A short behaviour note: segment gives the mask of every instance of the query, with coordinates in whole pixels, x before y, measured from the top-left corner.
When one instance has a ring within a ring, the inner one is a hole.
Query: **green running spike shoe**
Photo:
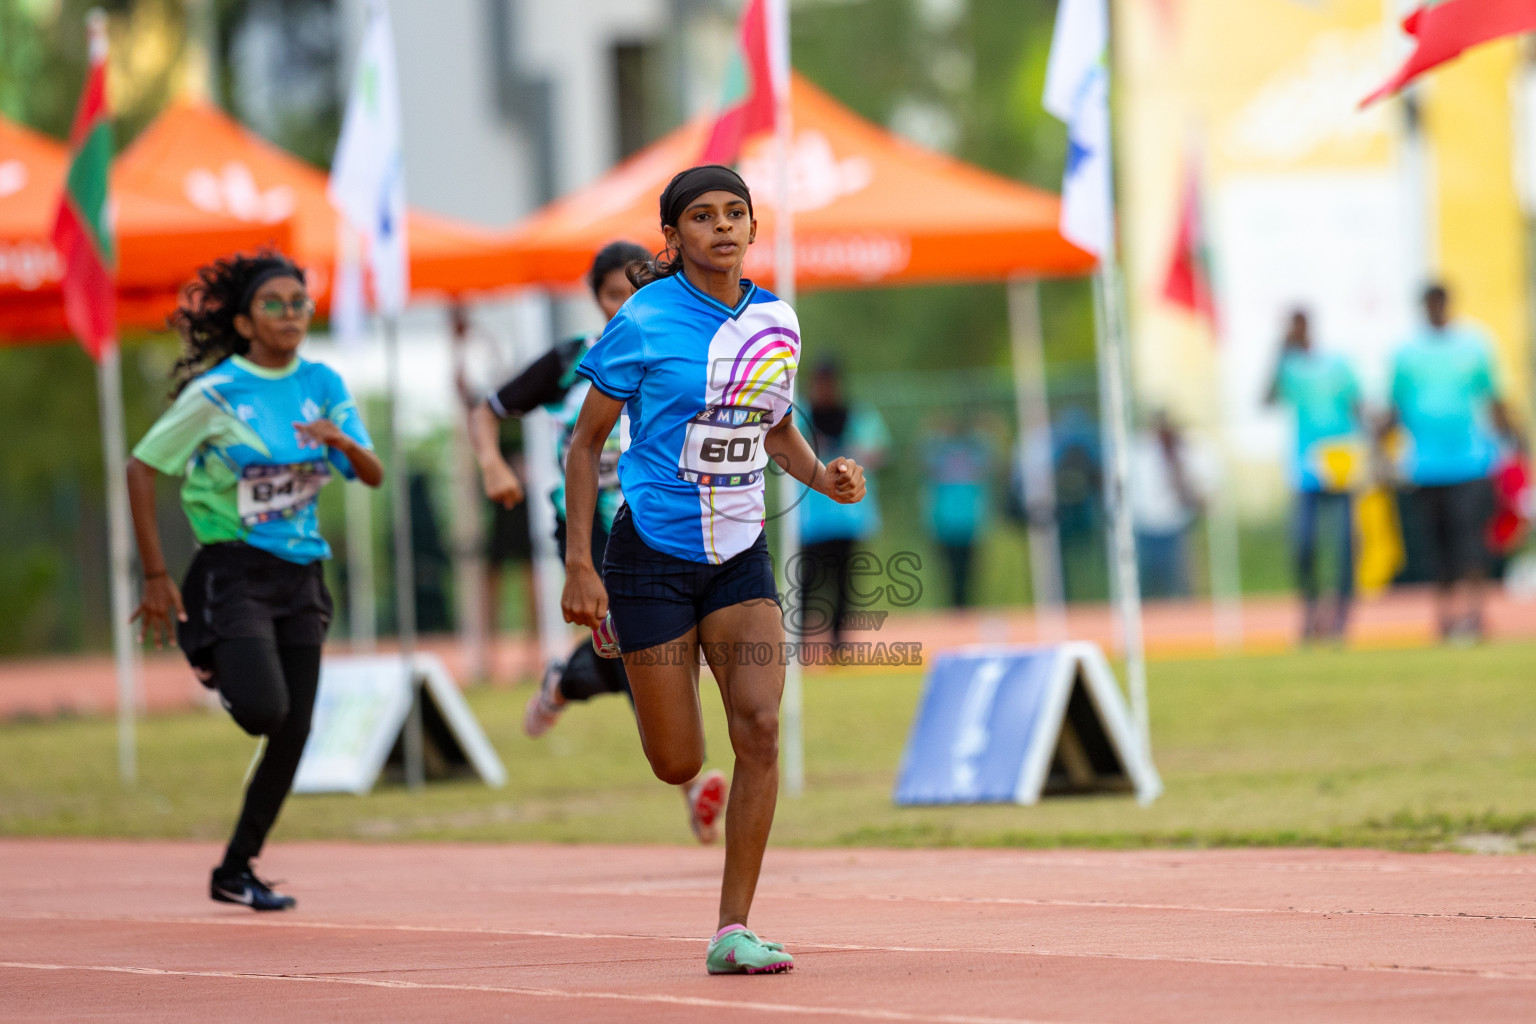
[[[782,944],[764,941],[744,927],[739,926],[710,941],[707,956],[707,969],[709,974],[754,974],[787,972],[793,968],[793,957],[785,951]]]

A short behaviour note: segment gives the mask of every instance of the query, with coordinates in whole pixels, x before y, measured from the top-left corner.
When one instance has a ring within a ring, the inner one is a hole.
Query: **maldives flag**
[[[1536,0],[1447,0],[1442,3],[1421,6],[1403,22],[1403,30],[1415,39],[1416,49],[1403,66],[1385,84],[1361,102],[1363,107],[1398,91],[1419,75],[1462,54],[1465,50],[1501,37],[1536,30]]]
[[[1204,318],[1215,328],[1217,319],[1210,272],[1209,245],[1201,208],[1201,182],[1193,160],[1186,169],[1178,233],[1165,278],[1162,293],[1166,300]]]
[[[733,164],[739,159],[744,141],[754,134],[775,128],[778,95],[787,87],[788,68],[782,56],[788,52],[783,38],[784,24],[780,15],[786,0],[748,0],[738,27],[736,51],[732,55],[727,70],[725,91],[720,110],[700,158],[700,163]]]
[[[98,361],[113,343],[116,332],[115,279],[117,256],[109,211],[109,172],[113,146],[106,100],[106,69],[107,47],[105,17],[94,13],[90,21],[90,69],[71,132],[71,159],[51,239],[60,255],[64,270],[61,284],[67,322],[87,351]]]

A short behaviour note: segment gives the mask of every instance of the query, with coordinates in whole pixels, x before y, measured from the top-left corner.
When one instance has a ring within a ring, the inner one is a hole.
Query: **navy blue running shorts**
[[[644,542],[634,525],[628,505],[621,507],[613,522],[603,566],[603,576],[609,599],[609,608],[622,650],[627,653],[652,647],[677,639],[715,610],[755,600],[779,601],[765,532],[750,547],[720,564],[698,563],[655,550]]]

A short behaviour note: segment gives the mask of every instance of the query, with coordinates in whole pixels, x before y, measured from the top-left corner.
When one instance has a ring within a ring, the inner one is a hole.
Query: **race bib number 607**
[[[760,480],[768,458],[764,438],[770,426],[771,410],[745,406],[717,406],[704,410],[689,422],[678,470],[678,479],[703,486],[720,487],[736,487],[754,485]]]

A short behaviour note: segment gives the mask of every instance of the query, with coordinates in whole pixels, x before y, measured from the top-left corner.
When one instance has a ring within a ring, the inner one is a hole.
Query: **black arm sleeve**
[[[502,419],[524,415],[541,406],[561,401],[569,389],[569,385],[561,386],[569,367],[580,357],[583,339],[573,339],[559,344],[537,359],[499,389],[487,397],[487,403],[493,412]]]

